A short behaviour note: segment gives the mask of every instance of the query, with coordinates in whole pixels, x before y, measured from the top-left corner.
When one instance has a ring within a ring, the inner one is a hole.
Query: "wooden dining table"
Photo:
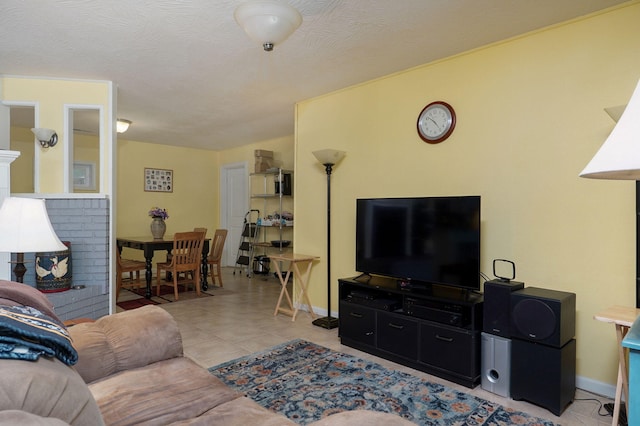
[[[123,248],[126,247],[143,251],[145,259],[145,271],[146,287],[145,296],[147,299],[151,298],[152,263],[155,251],[166,250],[169,255],[173,247],[173,235],[165,235],[164,239],[155,239],[151,236],[131,237],[117,237],[116,241],[118,250],[121,254]],[[211,238],[205,238],[202,250],[201,279],[201,289],[205,292],[208,288],[207,276],[208,274],[208,267],[207,258],[210,246]]]

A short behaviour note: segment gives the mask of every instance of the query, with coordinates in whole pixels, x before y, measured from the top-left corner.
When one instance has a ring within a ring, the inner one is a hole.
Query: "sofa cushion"
[[[156,306],[150,305],[144,307],[103,317],[92,323],[82,323],[69,328],[69,333],[78,352],[78,363],[74,366],[88,384],[96,380],[127,369],[141,367],[159,361],[182,356],[183,352],[181,337],[177,323],[167,311]]]
[[[56,358],[48,358],[40,357],[37,361],[11,360],[1,360],[0,365],[0,410],[19,410],[26,411],[41,417],[53,417],[73,425],[99,425],[104,424],[96,402],[84,381],[73,368],[64,364]]]
[[[68,423],[56,418],[38,416],[34,414],[18,410],[6,410],[4,411],[0,411],[0,424],[5,425],[35,426],[68,426]]]
[[[242,396],[225,385],[206,370],[188,358],[180,357],[158,362],[144,367],[121,372],[90,384],[89,387],[99,406],[105,422],[110,425],[166,424],[199,416],[216,406]]]
[[[62,323],[55,313],[53,304],[44,294],[35,288],[25,284],[4,280],[0,280],[0,305],[7,306],[30,306],[42,312],[48,316]]]
[[[173,426],[251,426],[255,425],[266,426],[294,426],[297,424],[284,416],[271,411],[261,406],[247,397],[241,397],[220,405],[210,410],[199,417],[177,422],[170,424]]]

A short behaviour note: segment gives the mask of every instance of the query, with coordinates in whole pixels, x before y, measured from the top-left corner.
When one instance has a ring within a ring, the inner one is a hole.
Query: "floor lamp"
[[[60,251],[69,249],[59,239],[55,233],[49,219],[46,209],[45,200],[39,199],[8,197],[4,201],[0,210],[0,252],[9,252],[16,253],[16,259],[15,266],[13,271],[16,277],[16,281],[22,283],[26,268],[24,264],[24,252]]]
[[[338,318],[331,317],[331,224],[331,194],[330,190],[331,174],[334,166],[345,157],[346,152],[332,149],[323,149],[325,150],[314,151],[313,154],[320,163],[324,165],[327,178],[327,316],[317,319],[312,322],[314,325],[328,329],[332,329],[338,327]]]
[[[580,174],[581,177],[601,179],[622,180],[631,180],[640,181],[640,133],[640,80],[627,106],[616,121],[621,107],[609,108],[604,108],[617,123],[613,130],[595,155]],[[636,307],[640,309],[640,282],[636,281]]]
[[[640,129],[640,80],[629,102],[621,116],[616,120],[619,107],[604,109],[618,122],[612,132],[589,163],[581,173],[581,177],[602,179],[621,180],[640,180]],[[628,415],[629,392],[626,388],[624,393],[627,397],[627,407],[623,404],[616,404],[613,408],[609,402],[606,407],[612,414],[614,423],[618,424],[620,410],[626,410]],[[640,308],[640,285],[636,278],[636,307]]]

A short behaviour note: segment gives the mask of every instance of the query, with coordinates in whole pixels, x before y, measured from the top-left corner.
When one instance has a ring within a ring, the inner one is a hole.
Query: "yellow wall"
[[[78,189],[72,188],[72,191],[78,193],[95,193],[99,192],[99,182],[98,178],[100,175],[100,161],[99,138],[94,135],[81,134],[76,132],[74,135],[74,162],[79,162],[92,163],[94,167],[96,189],[92,190]]]
[[[12,164],[11,169],[11,193],[34,193],[34,160],[36,145],[33,133],[27,128],[11,127],[11,149],[22,153]],[[72,188],[72,192],[81,193],[95,193],[99,192],[100,161],[99,138],[95,135],[91,135],[76,133],[74,136],[74,161],[93,163],[95,167],[96,190],[80,190]]]
[[[494,258],[507,258],[517,263],[517,279],[533,286],[577,293],[577,315],[578,375],[601,382],[616,383],[616,347],[612,325],[594,322],[593,314],[612,304],[634,305],[635,288],[635,183],[580,179],[578,175],[615,125],[602,108],[626,103],[640,77],[640,3],[633,4],[494,45],[303,102],[297,105],[296,137],[295,244],[297,252],[322,256],[312,273],[310,288],[312,304],[326,308],[326,175],[311,153],[316,149],[331,148],[347,150],[347,157],[335,168],[332,177],[332,309],[337,310],[337,278],[355,275],[355,198],[481,194],[482,198],[482,271],[491,277]],[[416,119],[423,106],[436,100],[448,101],[455,109],[459,120],[451,138],[438,146],[423,143],[416,133]]]
[[[118,158],[117,183],[117,218],[116,232],[118,237],[151,236],[150,229],[151,219],[148,215],[149,210],[155,206],[167,209],[170,218],[166,221],[168,235],[178,232],[191,230],[195,227],[206,227],[211,237],[219,222],[219,202],[218,198],[219,178],[217,152],[153,144],[119,138],[117,153]],[[155,192],[145,192],[143,184],[144,168],[169,169],[173,170],[174,182],[174,189],[172,193]],[[136,250],[131,250],[127,257],[143,259],[142,254]]]
[[[64,113],[65,104],[102,106],[105,126],[110,126],[112,87],[111,82],[101,81],[90,81],[30,78],[20,77],[2,77],[0,81],[2,87],[3,101],[37,102],[39,106],[39,122],[34,125],[38,127],[55,129],[58,135],[58,144],[54,147],[46,149],[39,148],[39,193],[60,193],[64,192]],[[108,170],[110,142],[105,141],[101,170]],[[111,193],[108,183],[102,192]],[[110,181],[107,176],[104,180],[105,184]]]
[[[34,152],[36,148],[34,135],[28,128],[12,127],[10,137],[10,149],[21,153],[19,157],[13,162],[10,169],[11,177],[11,193],[34,193]]]
[[[268,140],[257,143],[226,150],[220,152],[219,160],[221,165],[247,161],[250,173],[254,171],[254,150],[259,149],[274,151],[274,166],[292,170],[294,166],[294,142],[293,135],[284,137]]]

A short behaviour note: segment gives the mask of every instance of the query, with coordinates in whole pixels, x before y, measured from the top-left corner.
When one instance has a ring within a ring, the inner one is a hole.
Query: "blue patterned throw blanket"
[[[35,361],[41,356],[50,357],[56,357],[67,365],[74,365],[78,359],[77,352],[71,343],[71,339],[65,327],[57,321],[34,308],[25,306],[1,306],[0,311],[0,359],[19,359]]]

